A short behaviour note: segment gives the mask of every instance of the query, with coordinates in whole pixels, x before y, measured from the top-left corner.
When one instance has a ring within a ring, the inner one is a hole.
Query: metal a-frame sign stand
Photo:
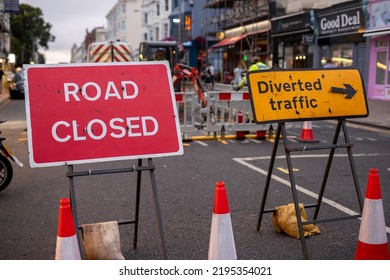
[[[264,212],[265,213],[273,213],[276,209],[265,209],[266,201],[269,191],[271,178],[279,142],[281,137],[283,137],[284,149],[287,162],[292,194],[294,203],[298,226],[300,238],[303,255],[305,259],[309,258],[308,252],[304,235],[303,226],[309,224],[313,224],[360,218],[363,207],[363,202],[352,152],[353,143],[351,144],[348,134],[345,119],[339,119],[335,131],[332,143],[331,145],[306,145],[299,147],[289,147],[285,123],[278,123],[275,139],[266,180],[265,187],[261,203],[257,224],[257,229],[259,232]],[[348,155],[358,202],[360,209],[360,214],[347,216],[324,219],[317,219],[322,201],[335,150],[341,148],[346,148]],[[330,149],[329,155],[316,204],[308,204],[303,206],[306,208],[314,207],[315,209],[312,220],[302,221],[299,208],[299,200],[295,180],[291,157],[291,152],[300,152],[315,150],[319,150],[322,149]],[[345,143],[341,144],[337,143],[341,129],[342,127]]]
[[[277,122],[278,124],[263,195],[261,202],[257,225],[257,230],[259,231],[264,213],[272,213],[276,209],[265,209],[266,202],[269,191],[272,174],[278,147],[281,137],[283,137],[284,149],[287,162],[292,194],[304,259],[309,259],[303,228],[304,225],[321,223],[358,218],[362,216],[363,202],[352,152],[353,145],[350,141],[345,119],[349,117],[368,117],[368,109],[364,87],[359,71],[355,69],[341,69],[308,69],[295,71],[291,69],[257,71],[248,73],[247,77],[251,96],[251,101],[256,123]],[[317,219],[320,209],[335,151],[344,147],[347,151],[358,202],[361,214],[355,215],[323,219]],[[299,202],[291,156],[291,152],[302,152],[322,149],[330,149],[330,151],[316,204],[305,204],[305,208],[315,208],[312,220],[302,221],[299,208]],[[332,143],[327,145],[315,144],[306,144],[302,146],[294,147],[288,144],[288,137],[285,122],[318,120],[319,119],[337,119],[337,124]],[[338,139],[342,129],[344,137],[344,143],[338,145]]]
[[[137,172],[136,198],[134,219],[128,220],[118,221],[118,225],[134,224],[133,247],[135,249],[137,248],[138,232],[139,222],[140,198],[141,184],[142,172],[149,171],[153,196],[156,219],[160,241],[161,253],[162,259],[167,260],[167,252],[164,234],[160,207],[157,190],[157,186],[154,172],[155,168],[152,158],[147,159],[148,165],[143,165],[143,159],[138,159],[138,164],[139,165],[125,168],[107,169],[80,171],[75,172],[73,169],[73,165],[68,165],[68,171],[66,175],[69,179],[69,192],[73,216],[80,249],[81,252],[80,231],[82,228],[78,223],[74,177],[110,174],[120,173]]]

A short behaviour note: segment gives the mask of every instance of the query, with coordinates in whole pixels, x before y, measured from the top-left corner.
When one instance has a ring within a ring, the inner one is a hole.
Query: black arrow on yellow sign
[[[351,99],[356,93],[356,90],[349,84],[344,84],[345,88],[333,87],[331,87],[331,92],[336,93],[347,94],[345,98],[347,99]]]

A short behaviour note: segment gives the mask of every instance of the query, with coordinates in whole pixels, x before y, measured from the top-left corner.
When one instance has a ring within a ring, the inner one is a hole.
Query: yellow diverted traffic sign
[[[248,72],[248,84],[254,116],[257,123],[278,122],[301,120],[310,120],[355,117],[368,117],[368,109],[364,87],[360,72],[356,69],[347,69],[333,68],[335,69],[285,70],[267,70]]]

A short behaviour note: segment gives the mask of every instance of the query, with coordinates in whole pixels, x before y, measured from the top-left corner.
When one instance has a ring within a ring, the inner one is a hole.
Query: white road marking
[[[247,167],[252,170],[257,172],[267,177],[268,171],[262,169],[257,167],[247,161],[270,159],[270,156],[260,156],[262,157],[238,158],[233,158],[233,160]],[[340,211],[345,213],[349,215],[358,215],[360,214],[330,199],[323,197],[322,202],[323,202],[335,208]],[[319,198],[317,194],[298,185],[296,185],[297,191],[301,192],[315,199]],[[276,175],[272,174],[270,178],[291,188],[291,182],[280,177]],[[300,158],[329,157],[329,154],[320,154],[316,155],[314,154],[308,155],[294,155],[290,157],[295,158]],[[373,154],[355,154],[354,157],[361,156],[366,156],[366,157],[383,155],[385,154],[379,154],[375,153]],[[347,154],[338,154],[333,156],[342,157],[347,157]],[[386,227],[386,232],[390,235],[390,227]],[[275,158],[285,158],[285,156],[278,156]]]

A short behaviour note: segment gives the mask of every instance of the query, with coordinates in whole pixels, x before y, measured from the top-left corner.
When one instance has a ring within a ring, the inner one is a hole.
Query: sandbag
[[[276,231],[285,233],[290,236],[294,237],[299,238],[299,232],[297,219],[295,209],[294,202],[283,206],[276,207],[275,211],[272,217],[272,222]],[[313,224],[309,224],[303,226],[304,235],[305,237],[320,233],[320,228]],[[302,203],[300,203],[299,208],[302,222],[307,221],[307,216],[304,207]]]
[[[120,240],[119,227],[117,221],[110,221],[112,222],[107,222],[91,224],[82,224],[82,239],[88,260],[125,260],[121,252]]]

